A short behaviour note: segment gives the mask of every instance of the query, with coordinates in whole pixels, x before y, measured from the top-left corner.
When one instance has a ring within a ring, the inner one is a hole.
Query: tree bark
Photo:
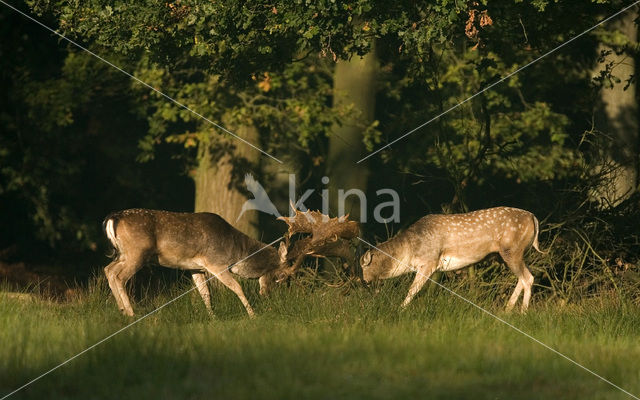
[[[246,211],[238,221],[244,202],[249,198],[244,189],[244,175],[253,169],[259,160],[260,153],[251,147],[232,138],[226,138],[219,143],[213,144],[206,141],[200,142],[198,152],[198,166],[195,175],[195,212],[212,212],[221,216],[237,229],[251,237],[258,238],[258,215],[256,210]],[[259,137],[257,128],[251,125],[245,125],[232,130],[234,133],[252,143],[258,143]]]
[[[636,65],[633,55],[628,51],[618,54],[609,46],[601,44],[598,52],[605,50],[611,51],[604,63],[614,62],[615,67],[612,73],[623,81],[610,88],[601,89],[599,101],[595,115],[596,128],[610,137],[609,143],[604,149],[605,166],[600,171],[604,178],[601,185],[595,189],[593,195],[604,207],[615,206],[626,199],[637,190],[638,178],[638,108],[636,88],[637,84],[633,83],[624,91],[625,81],[636,72]],[[630,41],[634,42],[638,40],[638,28],[634,21],[638,16],[638,7],[633,10],[624,14],[608,28],[617,30],[624,34]]]
[[[376,85],[375,86],[377,63],[374,48],[372,51],[363,57],[354,56],[350,61],[337,61],[334,73],[334,107],[343,107],[351,104],[359,117],[357,123],[347,123],[339,126],[335,126],[329,140],[329,150],[327,164],[327,176],[329,177],[330,211],[333,215],[339,215],[338,190],[359,189],[366,193],[369,170],[366,162],[355,164],[363,155],[365,148],[363,142],[363,127],[369,125],[374,121]],[[355,196],[348,196],[344,205],[344,213],[349,213],[352,219],[363,221],[367,211],[361,207],[360,200]]]

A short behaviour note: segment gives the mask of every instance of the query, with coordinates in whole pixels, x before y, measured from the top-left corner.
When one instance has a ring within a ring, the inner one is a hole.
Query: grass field
[[[631,397],[443,290],[425,290],[404,312],[397,309],[409,285],[407,278],[385,284],[378,293],[365,288],[302,287],[295,284],[277,288],[267,299],[257,296],[257,282],[242,282],[259,316],[249,320],[237,298],[229,290],[213,290],[215,317],[210,317],[194,291],[77,358],[9,398],[80,398],[185,398],[189,399],[324,398],[539,399],[627,399]],[[0,293],[0,398],[134,320],[120,315],[103,281],[82,292],[75,301],[59,303],[22,299]],[[640,395],[640,311],[637,306],[608,295],[565,306],[536,302],[526,315],[501,313],[503,299],[483,300],[481,291],[461,292],[520,328],[635,395]],[[134,307],[140,317],[190,287],[187,283],[170,285],[161,295],[139,298]]]

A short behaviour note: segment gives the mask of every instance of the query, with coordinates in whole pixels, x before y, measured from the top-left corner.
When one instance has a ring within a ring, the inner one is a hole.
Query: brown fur
[[[265,293],[276,271],[280,266],[279,256],[275,248],[266,245],[245,235],[234,228],[221,217],[212,213],[180,213],[143,209],[130,209],[111,214],[104,221],[105,232],[116,250],[116,259],[104,268],[111,289],[121,311],[129,316],[134,314],[125,287],[127,281],[145,264],[157,264],[168,267],[192,271],[193,279],[206,305],[210,310],[210,297],[206,279],[206,273],[212,274],[239,297],[249,314],[253,316],[253,311],[237,281],[232,277],[232,272],[246,278],[260,278],[261,294]],[[247,257],[257,251],[261,251],[253,257]]]

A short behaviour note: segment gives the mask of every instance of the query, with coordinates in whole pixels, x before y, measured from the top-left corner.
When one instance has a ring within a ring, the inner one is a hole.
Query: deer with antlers
[[[104,268],[109,284],[119,308],[126,315],[133,316],[134,312],[125,288],[127,281],[146,264],[157,264],[171,268],[191,271],[192,277],[207,309],[211,310],[210,293],[208,288],[206,274],[211,274],[238,296],[249,315],[253,317],[254,311],[246,298],[240,285],[234,278],[233,274],[247,278],[259,278],[260,293],[265,295],[280,270],[284,270],[285,265],[286,249],[282,243],[279,250],[251,238],[234,228],[221,217],[212,213],[178,213],[165,211],[142,209],[130,209],[111,214],[105,218],[103,225],[105,232],[115,251],[115,260]]]
[[[115,259],[104,268],[110,288],[121,311],[132,317],[134,313],[125,287],[128,280],[146,264],[157,264],[167,267],[190,271],[196,286],[208,310],[211,310],[210,292],[208,288],[206,274],[211,274],[238,296],[249,315],[253,316],[254,312],[233,274],[247,278],[259,278],[260,294],[265,295],[275,280],[282,280],[291,275],[299,268],[304,258],[308,256],[320,257],[337,256],[348,259],[351,255],[347,240],[357,236],[358,224],[345,218],[330,218],[316,211],[303,212],[297,211],[293,217],[280,217],[288,224],[289,230],[278,250],[251,238],[234,228],[221,217],[212,213],[181,213],[144,209],[130,209],[110,214],[104,219],[103,228],[115,251]],[[298,232],[312,234],[291,244],[291,237]]]

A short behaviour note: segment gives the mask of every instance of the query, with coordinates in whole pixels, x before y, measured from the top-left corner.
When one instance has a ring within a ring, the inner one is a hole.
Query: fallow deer
[[[435,271],[453,271],[477,262],[489,254],[497,252],[518,279],[517,285],[507,304],[508,312],[512,309],[523,290],[524,294],[521,310],[525,311],[529,305],[534,278],[526,266],[523,257],[526,250],[531,246],[540,252],[538,240],[539,222],[533,214],[521,209],[506,207],[498,207],[461,214],[441,215],[427,215],[391,239],[366,252],[360,259],[364,280],[368,282],[379,279],[387,279],[411,272],[417,273],[402,306],[406,307]]]
[[[106,235],[115,249],[115,260],[104,268],[109,284],[120,310],[126,315],[133,316],[134,313],[124,285],[144,264],[151,263],[173,268],[191,271],[193,279],[207,308],[211,311],[210,294],[207,284],[206,273],[212,274],[238,296],[250,317],[254,313],[239,284],[231,273],[247,278],[259,278],[260,294],[265,294],[286,257],[286,247],[282,243],[279,250],[251,238],[234,228],[221,217],[212,213],[180,213],[143,209],[130,209],[110,214],[105,218],[103,225]]]

